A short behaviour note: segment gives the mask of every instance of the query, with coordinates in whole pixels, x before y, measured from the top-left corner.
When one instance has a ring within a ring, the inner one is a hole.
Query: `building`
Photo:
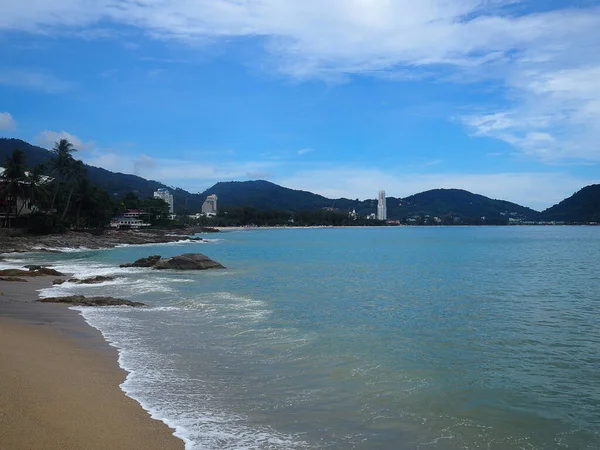
[[[218,198],[216,194],[213,194],[208,196],[202,206],[202,214],[208,216],[212,216],[216,215],[218,210],[217,206],[217,202]]]
[[[111,220],[110,227],[118,229],[137,229],[150,226],[150,223],[145,223],[142,219],[142,215],[145,214],[138,210],[127,210],[127,211]]]
[[[3,226],[9,226],[6,222],[16,218],[29,215],[34,213],[41,212],[39,206],[31,203],[28,199],[17,197],[17,198],[1,196],[0,201],[0,220],[6,221]],[[5,181],[3,176],[5,169],[0,166],[0,193],[5,189]],[[53,178],[46,176],[41,176],[38,182],[42,185],[47,185],[53,181]],[[28,182],[24,180],[18,183],[25,188]],[[30,172],[25,172],[26,177],[30,177]]]
[[[378,198],[377,215],[377,219],[380,220],[387,220],[387,210],[385,192],[384,190],[380,190],[379,193]]]
[[[174,212],[174,203],[173,196],[170,192],[170,191],[164,188],[161,188],[154,192],[153,197],[155,198],[159,198],[166,202],[169,206],[169,211],[172,215]]]

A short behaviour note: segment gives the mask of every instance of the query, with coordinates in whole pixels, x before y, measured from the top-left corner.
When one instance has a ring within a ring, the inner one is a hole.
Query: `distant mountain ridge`
[[[573,222],[600,222],[600,184],[594,184],[583,188],[570,197],[551,207],[542,212],[543,220]]]
[[[205,198],[178,188],[173,188],[157,181],[145,179],[136,175],[113,172],[86,164],[87,174],[91,182],[109,192],[112,196],[120,198],[130,192],[136,191],[141,198],[151,197],[158,188],[167,188],[173,193],[175,205],[178,209],[183,208],[187,200],[188,211],[195,212],[200,211]],[[18,139],[0,138],[0,166],[5,158],[17,148],[21,149],[27,155],[27,166],[33,166],[41,163],[46,165],[52,156],[50,151],[41,147],[33,145]],[[77,151],[73,156],[78,159]]]
[[[458,217],[479,219],[483,217],[507,219],[511,217],[529,220],[536,220],[540,213],[532,209],[506,201],[490,199],[484,196],[457,189],[435,189],[403,198],[387,197],[388,219],[400,219],[418,215],[444,216],[453,215]],[[298,210],[330,207],[346,211],[356,210],[357,214],[365,216],[376,211],[376,201],[372,199],[361,201],[344,198],[338,199],[330,199],[310,192],[288,189],[267,181],[248,181],[244,182],[219,182],[201,195],[217,194],[221,206],[227,207],[253,207],[259,209],[293,209]]]
[[[219,182],[201,194],[194,194],[179,188],[173,188],[157,181],[145,179],[135,175],[113,172],[100,168],[86,165],[88,176],[93,183],[106,190],[114,197],[121,197],[130,192],[137,192],[140,197],[150,197],[158,188],[167,188],[173,192],[176,212],[198,213],[207,195],[217,193],[220,209],[231,207],[249,207],[272,210],[315,210],[323,208],[331,208],[347,211],[355,210],[361,217],[376,212],[376,199],[363,200],[342,198],[333,200],[310,192],[286,188],[265,180]],[[600,185],[592,185],[584,188],[569,198],[541,213],[530,208],[506,201],[492,199],[460,189],[435,189],[402,198],[387,197],[388,219],[403,219],[416,216],[456,217],[473,219],[488,218],[492,223],[512,218],[524,220],[549,220],[575,222],[600,221]],[[28,166],[48,162],[51,157],[50,151],[18,139],[0,138],[0,163],[18,147],[26,153]]]

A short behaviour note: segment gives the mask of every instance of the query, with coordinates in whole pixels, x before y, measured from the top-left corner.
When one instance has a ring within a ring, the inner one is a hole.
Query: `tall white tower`
[[[387,210],[385,192],[384,190],[380,190],[379,193],[378,197],[377,218],[379,220],[387,220]]]

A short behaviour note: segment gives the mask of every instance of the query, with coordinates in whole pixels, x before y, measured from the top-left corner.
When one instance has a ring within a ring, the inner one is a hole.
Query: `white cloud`
[[[0,130],[5,131],[13,131],[17,128],[17,123],[13,118],[11,114],[7,112],[4,112],[0,113]]]
[[[297,154],[299,155],[297,156],[302,156],[309,153],[314,151],[314,149],[310,148],[305,148],[298,150]]]
[[[64,92],[69,90],[73,87],[70,83],[60,80],[51,75],[33,70],[21,69],[0,68],[0,85],[4,85],[20,87],[32,90],[40,91],[52,94]],[[0,17],[2,7],[0,5]]]
[[[469,174],[447,173],[430,174],[406,173],[374,169],[344,168],[340,169],[301,171],[291,176],[279,178],[275,181],[289,188],[306,190],[320,194],[330,198],[375,198],[379,189],[384,189],[387,195],[401,198],[431,189],[444,188],[456,188],[487,196],[491,198],[510,201],[539,210],[547,208],[569,196],[584,186],[599,181],[591,179],[579,178],[562,172],[526,173]]]
[[[54,144],[62,139],[66,139],[73,145],[76,150],[85,150],[93,148],[94,144],[93,142],[85,142],[76,136],[69,133],[65,131],[56,132],[54,131],[46,130],[41,132],[36,138],[36,140],[39,144],[49,148],[53,148]]]
[[[129,155],[114,151],[102,151],[97,150],[80,155],[85,163],[110,170],[126,173],[133,173],[144,178],[157,180],[169,185],[174,185],[194,192],[201,191],[218,181],[257,179],[269,178],[272,169],[279,165],[274,162],[248,161],[236,162],[219,161],[215,160],[211,162],[205,161],[199,162],[180,159],[152,158],[145,155]]]
[[[504,101],[486,108],[463,118],[475,135],[503,140],[530,157],[550,162],[569,160],[600,160],[600,107],[598,51],[600,47],[600,7],[594,6],[526,13],[524,8],[505,8],[518,0],[305,0],[301,1],[265,0],[244,1],[234,0],[120,0],[54,0],[24,0],[0,3],[0,29],[16,29],[42,33],[61,33],[84,29],[89,36],[96,28],[106,35],[106,26],[112,22],[137,27],[153,38],[206,44],[238,37],[250,37],[263,44],[265,60],[258,63],[298,80],[317,78],[335,81],[357,74],[404,80],[425,77],[464,82],[492,80],[503,88],[506,95]],[[14,76],[0,75],[0,83],[21,84],[36,88],[61,89],[60,82],[33,77],[20,81]]]

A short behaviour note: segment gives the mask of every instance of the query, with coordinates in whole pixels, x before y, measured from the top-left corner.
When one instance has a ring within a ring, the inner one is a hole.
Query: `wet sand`
[[[64,305],[36,303],[38,289],[50,285],[53,277],[29,278],[29,282],[0,282],[0,448],[13,450],[28,449],[141,449],[184,449],[183,441],[173,436],[173,430],[162,422],[155,420],[135,401],[126,396],[119,386],[128,374],[117,365],[117,351],[106,343],[99,332],[86,324],[82,317]]]

